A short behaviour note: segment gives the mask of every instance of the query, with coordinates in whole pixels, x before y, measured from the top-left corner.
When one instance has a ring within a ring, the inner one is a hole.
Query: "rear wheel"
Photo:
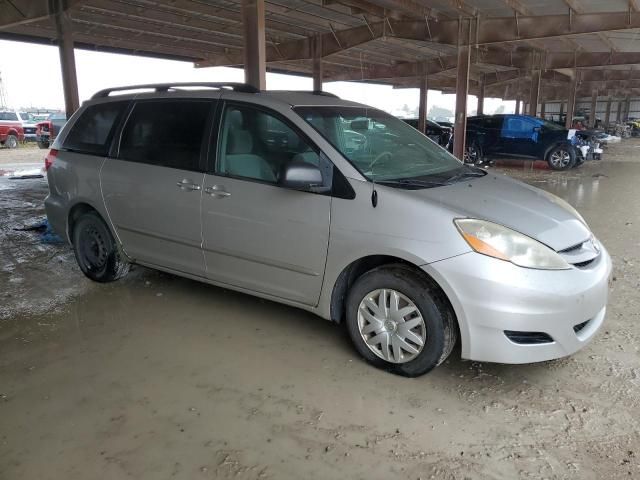
[[[18,147],[18,139],[15,135],[9,134],[6,139],[3,145],[7,148],[14,149]]]
[[[82,215],[75,223],[73,230],[73,247],[77,262],[83,273],[92,280],[99,282],[110,282],[125,276],[129,270],[129,264],[123,257],[114,238],[105,223],[96,212],[89,212]]]
[[[555,170],[565,170],[571,168],[575,164],[576,158],[576,153],[572,148],[566,145],[561,145],[553,148],[547,155],[547,161],[550,167]]]
[[[457,328],[452,314],[440,290],[413,269],[403,265],[390,265],[377,268],[362,275],[355,283],[348,294],[346,315],[347,331],[357,351],[371,364],[399,375],[413,377],[427,373],[445,360],[451,352],[457,340]]]
[[[49,148],[49,142],[43,141],[38,140],[37,142],[37,146],[41,149],[45,149]]]

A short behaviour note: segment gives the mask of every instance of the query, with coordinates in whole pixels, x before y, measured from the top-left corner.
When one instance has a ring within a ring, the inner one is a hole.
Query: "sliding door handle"
[[[225,190],[223,186],[218,185],[215,185],[208,187],[203,191],[207,194],[214,197],[221,198],[225,198],[231,196],[231,193]]]
[[[201,187],[199,184],[193,183],[191,180],[185,179],[181,181],[176,183],[177,186],[183,190],[190,191],[197,191],[201,189]]]

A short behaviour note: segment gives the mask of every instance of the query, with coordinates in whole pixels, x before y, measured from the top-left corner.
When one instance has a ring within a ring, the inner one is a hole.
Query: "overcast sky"
[[[125,85],[174,81],[226,81],[243,82],[242,70],[222,67],[197,69],[191,63],[115,54],[76,50],[76,61],[80,100],[84,101],[101,88]],[[8,106],[14,108],[36,107],[62,109],[64,104],[57,47],[6,41],[0,41],[0,73]],[[411,109],[417,108],[419,97],[418,89],[395,89],[380,85],[343,82],[324,83],[324,89],[343,98],[374,106],[399,116],[405,103]],[[313,87],[311,78],[267,73],[267,89],[286,89],[309,90]],[[428,107],[435,105],[454,111],[455,95],[443,95],[437,91],[429,91]],[[491,113],[503,103],[498,99],[485,99],[485,113]],[[469,113],[477,108],[476,97],[470,97],[468,104]],[[513,111],[514,102],[505,102],[506,111]]]

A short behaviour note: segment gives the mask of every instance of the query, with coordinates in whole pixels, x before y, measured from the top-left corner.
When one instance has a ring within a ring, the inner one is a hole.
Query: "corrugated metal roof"
[[[526,16],[565,15],[570,23],[568,13],[572,7],[572,15],[596,13],[600,14],[629,12],[629,0],[265,0],[267,46],[276,46],[313,37],[356,27],[371,29],[372,39],[351,48],[327,55],[324,59],[326,78],[346,72],[358,72],[366,68],[395,65],[399,62],[417,62],[456,55],[456,46],[449,44],[427,41],[431,26],[436,27],[447,20],[478,15],[480,19],[503,18],[511,20],[517,17],[526,26]],[[242,55],[243,43],[240,7],[240,0],[173,0],[169,2],[150,0],[81,0],[75,2],[68,12],[72,27],[74,40],[83,47],[142,54],[159,55],[207,63],[212,61],[222,64],[227,57],[232,65]],[[534,35],[527,40],[519,40],[482,46],[479,51],[504,52],[542,52],[543,57],[548,54],[591,52],[640,52],[640,29],[634,29],[539,39]],[[0,37],[55,42],[55,27],[50,17],[2,27],[3,12],[0,12]],[[312,67],[310,60],[275,58],[268,68],[308,74]],[[413,28],[424,29],[424,40],[395,38],[392,25],[403,25],[402,21],[412,21]],[[472,75],[514,69],[508,62],[493,63],[480,59],[472,67]],[[455,73],[448,70],[433,74],[434,78],[449,78]],[[383,24],[384,35],[374,35],[374,24]],[[545,19],[541,19],[541,33],[546,31]],[[409,81],[405,78],[395,84],[406,85]],[[395,83],[392,79],[382,77],[382,82]],[[629,68],[615,65],[607,68]]]

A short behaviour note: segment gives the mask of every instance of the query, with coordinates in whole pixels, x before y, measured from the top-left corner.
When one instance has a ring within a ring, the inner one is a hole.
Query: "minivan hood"
[[[591,232],[584,222],[562,204],[562,200],[549,193],[505,176],[488,174],[483,177],[470,179],[452,185],[421,190],[414,190],[410,192],[426,197],[432,202],[439,203],[463,217],[487,220],[510,228],[533,238],[558,251],[580,244],[590,238]]]

